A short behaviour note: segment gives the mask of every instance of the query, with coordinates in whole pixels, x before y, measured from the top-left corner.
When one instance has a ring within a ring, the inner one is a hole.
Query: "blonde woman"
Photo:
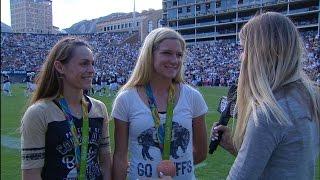
[[[313,85],[305,75],[302,70],[301,63],[304,52],[304,46],[299,35],[299,32],[290,19],[279,13],[271,12],[267,12],[253,18],[247,23],[244,26],[240,32],[240,40],[244,49],[238,85],[237,103],[238,111],[237,123],[233,137],[233,144],[232,142],[229,129],[223,126],[214,127],[213,136],[217,138],[217,131],[223,131],[224,132],[220,145],[233,154],[236,155],[236,159],[230,171],[227,179],[313,179],[315,174],[315,168],[317,159],[319,152],[319,131],[320,101],[319,88]]]
[[[58,42],[51,50],[43,66],[37,81],[37,87],[32,97],[30,105],[22,118],[21,135],[21,156],[22,179],[27,180],[50,179],[92,179],[111,179],[111,158],[109,145],[108,122],[107,111],[106,107],[102,102],[83,94],[83,90],[91,88],[94,71],[93,65],[94,63],[93,55],[89,45],[83,40],[71,37],[66,37]]]
[[[135,67],[131,76],[127,83],[122,87],[115,100],[112,112],[112,116],[115,121],[115,147],[113,159],[113,178],[121,180],[127,178],[127,166],[128,162],[127,157],[129,150],[130,160],[128,175],[128,179],[155,179],[162,175],[171,176],[175,179],[194,179],[194,164],[198,164],[206,158],[207,150],[207,140],[205,120],[205,115],[208,108],[201,94],[195,89],[183,82],[183,61],[186,49],[185,42],[179,33],[169,28],[159,28],[154,30],[147,36],[145,40]],[[169,161],[163,161],[166,153],[166,139],[163,135],[168,133],[172,136],[168,139],[170,146],[170,154]],[[167,125],[171,126],[172,130],[166,131]]]

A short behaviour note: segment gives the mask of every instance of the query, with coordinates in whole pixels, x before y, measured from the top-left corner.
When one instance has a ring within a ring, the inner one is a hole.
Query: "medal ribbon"
[[[154,121],[155,127],[157,131],[157,137],[159,144],[163,144],[163,151],[162,156],[163,160],[169,160],[170,156],[171,137],[172,135],[172,124],[173,114],[174,102],[175,90],[173,84],[170,84],[169,88],[167,104],[166,120],[165,125],[165,133],[164,142],[161,141],[160,132],[159,134],[160,122],[160,118],[153,93],[150,84],[148,83],[145,87],[148,98],[149,107]]]
[[[78,134],[71,111],[64,97],[62,96],[58,99],[58,103],[59,103],[64,114],[69,123],[70,129],[72,135],[72,139],[74,144],[76,161],[77,172],[79,179],[85,179],[86,170],[87,162],[87,153],[89,138],[89,128],[88,109],[88,105],[84,97],[82,98],[81,103],[83,116],[82,127],[82,136]],[[81,142],[80,140],[81,137]]]

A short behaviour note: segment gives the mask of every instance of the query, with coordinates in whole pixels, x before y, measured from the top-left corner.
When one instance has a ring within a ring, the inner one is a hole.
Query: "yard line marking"
[[[1,135],[1,146],[8,147],[6,148],[16,149],[20,150],[21,149],[21,145],[20,138],[17,138],[4,135]]]

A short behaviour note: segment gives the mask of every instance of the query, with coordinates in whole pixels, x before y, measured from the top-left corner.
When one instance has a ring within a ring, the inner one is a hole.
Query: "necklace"
[[[74,123],[74,118],[72,117],[72,113],[65,98],[62,96],[58,99],[58,103],[59,103],[64,114],[69,123],[70,131],[71,131],[74,144],[76,161],[76,165],[78,177],[80,177],[80,179],[84,178],[86,174],[87,160],[87,153],[89,138],[89,128],[88,107],[88,103],[86,102],[84,97],[82,97],[81,104],[83,116],[82,123],[82,131],[81,136],[77,131],[77,129]]]
[[[168,94],[167,104],[166,117],[165,129],[164,133],[165,134],[161,133],[160,118],[153,93],[150,85],[149,83],[145,86],[146,90],[146,93],[148,97],[149,109],[150,107],[151,112],[155,125],[155,127],[157,131],[157,136],[159,144],[160,149],[162,153],[162,158],[168,160],[170,157],[170,149],[171,143],[172,129],[173,109],[175,96],[175,92],[174,85],[170,83]]]

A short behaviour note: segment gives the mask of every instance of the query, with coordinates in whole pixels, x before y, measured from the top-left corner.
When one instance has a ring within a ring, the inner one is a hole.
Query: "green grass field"
[[[20,125],[20,121],[26,106],[27,99],[24,95],[24,91],[25,85],[19,84],[15,84],[12,89],[13,93],[12,97],[4,96],[1,92],[1,164],[1,179],[10,180],[21,179],[20,160],[20,150],[13,148],[9,148],[3,145],[4,141],[3,137],[9,138],[11,139],[20,137],[18,129]],[[225,179],[234,160],[234,157],[219,147],[218,150],[212,155],[208,154],[207,159],[196,168],[196,175],[198,179],[210,180],[215,179]],[[216,110],[218,101],[221,96],[226,94],[227,90],[226,88],[198,88],[203,94],[209,108],[209,111],[206,118],[207,129],[209,134],[212,123],[218,119],[219,114]],[[113,98],[102,97],[96,96],[95,98],[102,100],[107,106],[110,113]],[[113,145],[113,132],[114,126],[113,121],[111,121],[110,128],[112,147]],[[320,169],[318,163],[316,179],[320,179],[319,174]]]

